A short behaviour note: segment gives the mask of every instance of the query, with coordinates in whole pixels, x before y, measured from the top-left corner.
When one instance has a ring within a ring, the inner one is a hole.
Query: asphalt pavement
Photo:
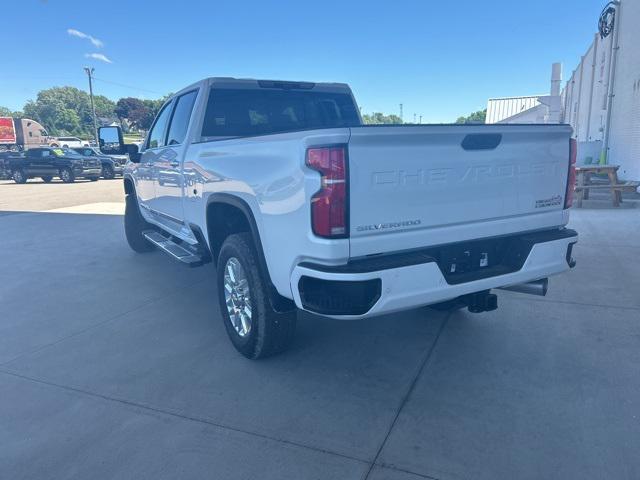
[[[580,231],[580,241],[573,253],[579,264],[569,273],[551,278],[549,295],[544,298],[500,291],[498,311],[480,314],[436,312],[426,308],[361,321],[341,322],[300,313],[298,334],[290,352],[256,363],[239,356],[228,341],[218,310],[213,266],[187,269],[158,252],[137,256],[127,246],[122,228],[123,192],[121,180],[70,184],[30,182],[24,186],[0,181],[0,478],[148,479],[202,478],[239,479],[559,479],[640,479],[640,207],[631,201],[619,209],[589,207],[572,211],[571,227]]]

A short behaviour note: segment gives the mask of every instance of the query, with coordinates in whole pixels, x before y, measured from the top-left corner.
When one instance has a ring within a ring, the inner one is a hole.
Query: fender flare
[[[262,274],[266,281],[270,302],[274,310],[278,312],[285,312],[295,309],[295,305],[293,301],[280,295],[271,280],[263,249],[259,231],[255,219],[252,209],[246,201],[239,197],[228,193],[213,193],[208,196],[206,206],[207,238],[209,250],[211,251],[208,226],[208,209],[211,204],[226,204],[235,207],[243,213],[247,220],[254,245],[258,258],[258,263]]]
[[[126,195],[133,194],[135,194],[135,183],[133,179],[130,174],[124,174],[123,177],[123,187]]]

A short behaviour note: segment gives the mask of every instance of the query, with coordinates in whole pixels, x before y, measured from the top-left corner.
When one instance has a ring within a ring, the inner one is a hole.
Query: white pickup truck
[[[352,92],[346,84],[271,81],[212,78],[198,82],[173,95],[159,112],[141,150],[123,143],[118,127],[103,127],[99,133],[102,152],[131,154],[123,176],[126,196],[125,231],[130,246],[138,253],[158,248],[191,267],[216,261],[218,300],[227,332],[236,349],[251,359],[281,352],[293,339],[297,308],[336,319],[357,319],[428,305],[444,308],[468,307],[473,313],[496,309],[497,297],[490,289],[505,288],[528,293],[545,294],[548,277],[573,267],[572,248],[577,241],[577,232],[567,229],[574,182],[575,145],[568,125],[419,125],[363,126]]]

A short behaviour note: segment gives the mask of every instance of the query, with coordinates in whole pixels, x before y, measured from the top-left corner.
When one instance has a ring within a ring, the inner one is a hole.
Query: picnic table
[[[622,200],[622,191],[635,191],[640,186],[640,182],[620,182],[617,175],[619,165],[603,165],[597,164],[595,165],[584,165],[576,166],[576,183],[575,190],[577,207],[582,207],[582,201],[589,198],[589,192],[592,190],[610,190],[613,206],[618,208]],[[598,182],[593,182],[593,175],[606,174],[608,178],[608,183]]]

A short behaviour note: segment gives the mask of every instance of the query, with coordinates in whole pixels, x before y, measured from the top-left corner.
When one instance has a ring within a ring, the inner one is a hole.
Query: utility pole
[[[414,118],[413,123],[415,124],[417,119],[417,115],[418,114],[414,113]]]
[[[419,118],[419,124],[422,124],[422,115],[420,115]]]
[[[402,123],[403,120],[403,104],[401,103],[399,104],[400,112],[400,119]]]
[[[83,67],[88,76],[89,81],[90,99],[93,119],[94,135],[95,145],[99,145],[98,135],[97,122],[94,103],[92,84],[92,76],[95,70],[93,67]]]

